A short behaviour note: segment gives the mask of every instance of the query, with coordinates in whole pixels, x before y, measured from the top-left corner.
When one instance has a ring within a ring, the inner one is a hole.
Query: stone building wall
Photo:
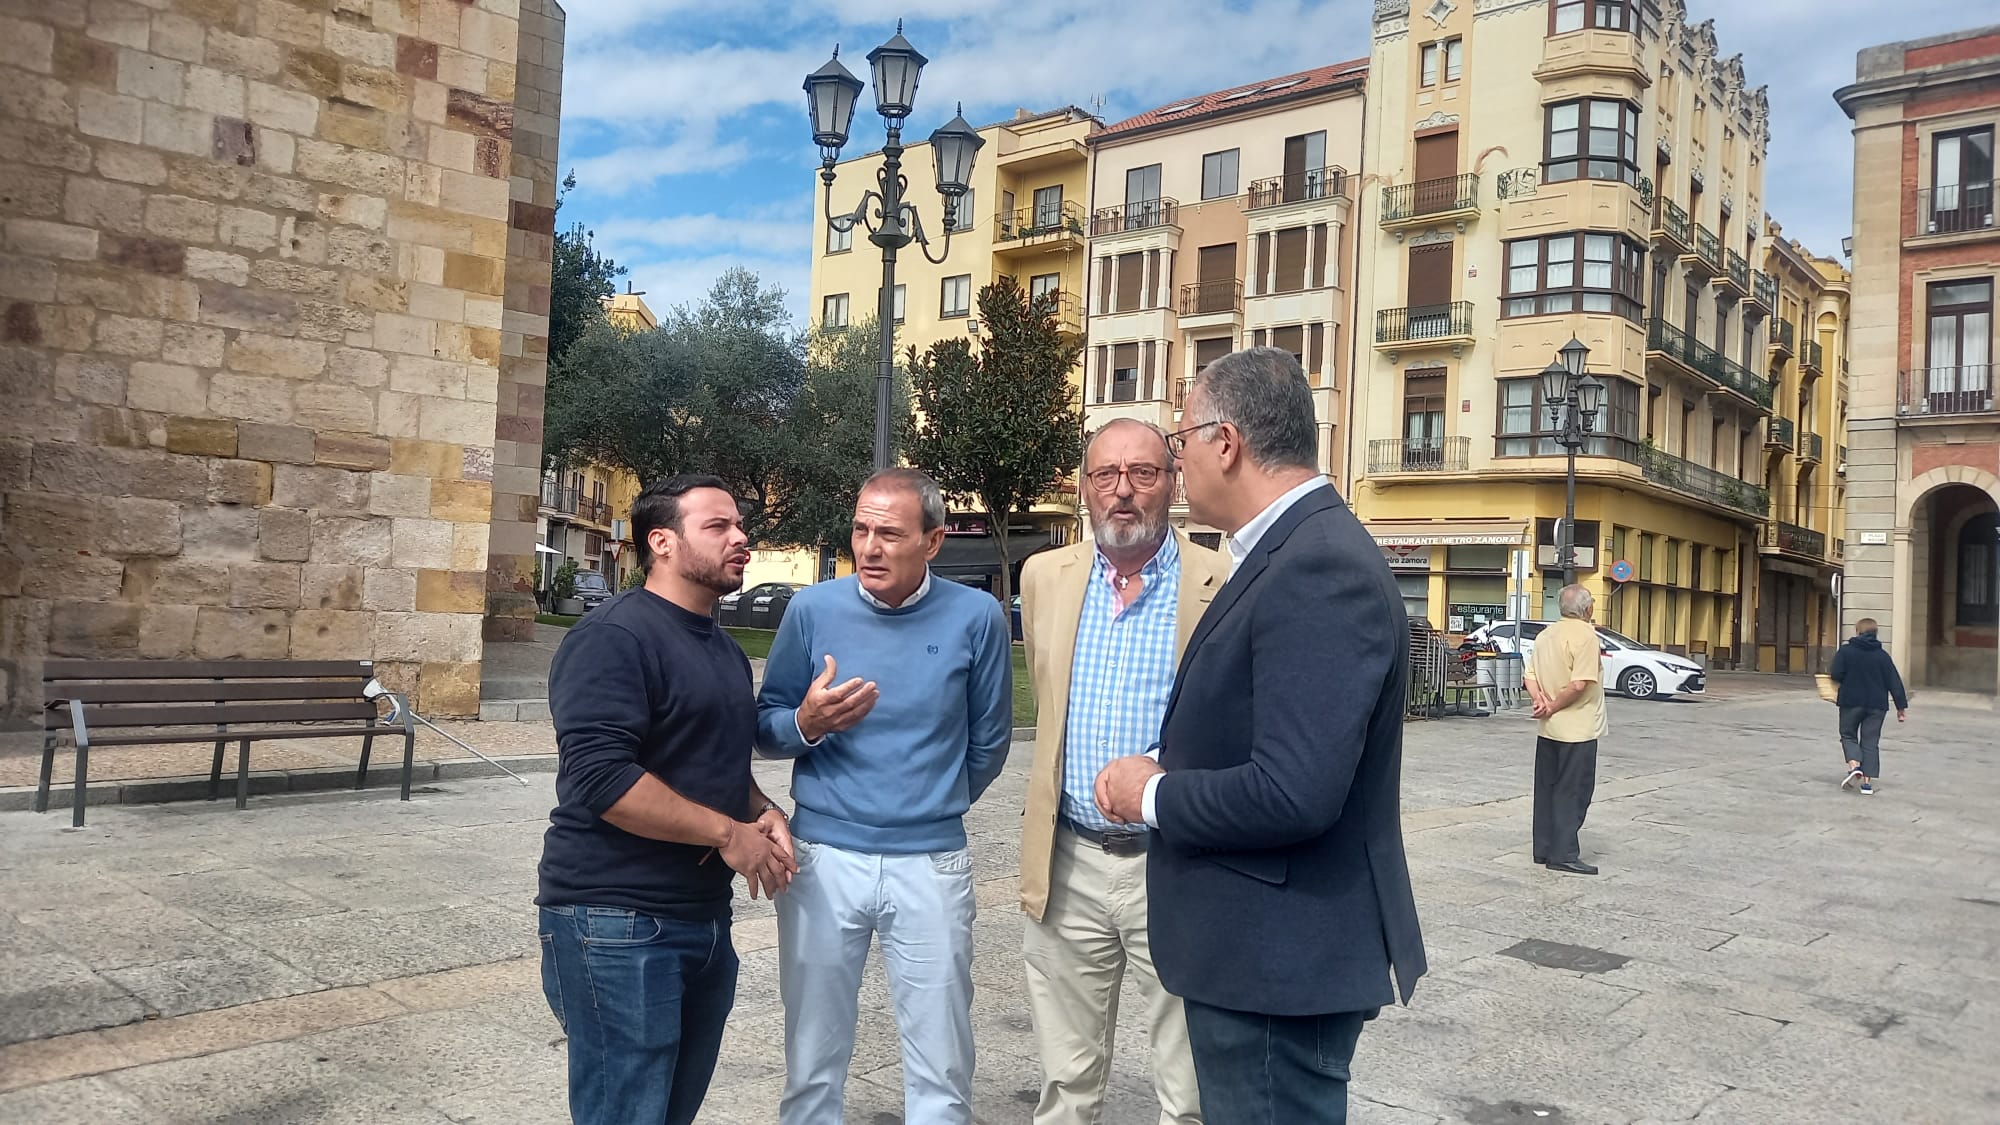
[[[502,386],[541,381],[529,349],[535,295],[513,300],[514,279],[539,275],[545,311],[548,256],[511,268],[515,201],[552,195],[553,164],[517,165],[515,143],[522,29],[517,0],[0,0],[0,646],[0,709],[36,707],[44,657],[374,658],[389,685],[414,691],[425,712],[475,714],[495,498],[497,417],[518,417],[521,395],[501,410]],[[537,108],[548,87],[552,19],[536,15]],[[552,160],[553,113],[533,137],[539,161]],[[516,426],[508,457],[540,440]]]

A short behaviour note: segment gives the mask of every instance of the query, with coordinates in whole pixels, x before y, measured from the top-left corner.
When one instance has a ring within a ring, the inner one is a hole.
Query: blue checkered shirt
[[[1146,752],[1158,739],[1177,670],[1177,613],[1181,566],[1176,541],[1170,534],[1156,555],[1138,572],[1144,589],[1134,602],[1120,611],[1108,564],[1101,553],[1095,557],[1085,594],[1074,651],[1065,731],[1062,815],[1098,832],[1114,829],[1095,806],[1094,789],[1097,775],[1112,759]]]

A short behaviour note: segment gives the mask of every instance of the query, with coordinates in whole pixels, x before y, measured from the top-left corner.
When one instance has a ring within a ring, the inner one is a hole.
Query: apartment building
[[[1084,387],[1085,427],[1092,430],[1117,417],[1135,417],[1175,430],[1193,380],[1208,363],[1244,346],[1284,347],[1299,359],[1313,387],[1321,434],[1321,470],[1345,487],[1345,391],[1352,326],[1354,239],[1350,231],[1356,171],[1360,166],[1367,60],[1356,60],[1181,100],[1106,127],[1091,137],[1090,299]],[[1216,546],[1219,533],[1194,526],[1195,537]],[[1175,504],[1175,524],[1188,527],[1185,505]]]
[[[2000,25],[1867,48],[1857,56],[1856,81],[1833,95],[1855,124],[1851,384],[1844,621],[1873,617],[1912,687],[2000,695],[2000,543],[1996,543],[1996,506],[2000,506],[2000,417],[1994,394],[1994,298],[2000,279],[2000,227],[1996,227],[1994,147],[2000,120]]]
[[[1764,292],[1758,299],[1773,310],[1765,344],[1774,410],[1765,430],[1763,483],[1772,503],[1759,545],[1759,567],[1755,591],[1755,669],[1764,672],[1798,673],[1824,671],[1843,639],[1837,614],[1836,585],[1844,552],[1845,458],[1848,391],[1846,326],[1852,282],[1848,271],[1836,261],[1814,255],[1795,241],[1785,239],[1778,223],[1768,222],[1761,265],[1752,282]]]
[[[555,570],[572,560],[580,569],[604,573],[615,590],[637,563],[630,531],[630,511],[643,484],[626,469],[593,464],[570,470],[543,469],[537,515],[537,561],[540,572],[539,591],[547,591]],[[629,291],[601,300],[610,323],[630,333],[657,328],[658,319],[639,293]]]
[[[943,256],[943,265],[933,264],[915,244],[899,253],[894,296],[895,344],[899,360],[911,346],[921,352],[943,338],[979,335],[978,291],[1004,275],[1032,294],[1057,293],[1059,322],[1070,332],[1083,333],[1089,152],[1086,142],[1099,123],[1089,113],[1072,106],[1044,113],[1018,111],[1014,119],[978,129],[985,142],[975,162],[972,187],[959,204],[947,233],[941,199],[928,187],[933,161],[928,142],[908,145],[901,160],[933,255]],[[827,226],[828,195],[820,193],[815,214],[810,313],[814,326],[838,328],[868,320],[879,306],[883,261],[862,227],[836,233]],[[997,588],[998,558],[988,515],[975,507],[951,512],[947,540],[932,569],[969,584]],[[1034,550],[1070,541],[1077,533],[1077,482],[1052,482],[1050,495],[1010,523],[1008,549],[1015,570]],[[863,191],[875,188],[880,151],[839,162],[830,199],[835,214],[849,212]]]
[[[1773,285],[1750,267],[1760,242],[1768,109],[1763,90],[1748,86],[1740,57],[1723,57],[1711,21],[1688,24],[1680,0],[1444,0],[1421,8],[1389,0],[1376,4],[1368,120],[1370,189],[1362,194],[1362,301],[1373,310],[1354,385],[1354,502],[1398,574],[1411,615],[1456,634],[1503,615],[1555,617],[1566,452],[1544,396],[1542,375],[1572,337],[1588,347],[1588,371],[1607,386],[1578,460],[1575,559],[1579,580],[1597,593],[1600,622],[1656,646],[1734,666],[1754,640],[1749,604],[1770,505],[1763,448],[1774,395],[1765,367]]]

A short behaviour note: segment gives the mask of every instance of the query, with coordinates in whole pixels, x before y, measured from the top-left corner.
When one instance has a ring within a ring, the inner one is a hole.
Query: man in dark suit
[[[1321,472],[1312,395],[1297,361],[1279,348],[1252,348],[1214,362],[1198,379],[1183,416],[1190,425],[1170,437],[1194,519],[1229,532],[1233,571],[1189,641],[1165,717],[1159,756],[1118,758],[1099,775],[1096,799],[1109,819],[1155,829],[1149,864],[1149,920],[1156,966],[1165,989],[1182,997],[1207,1125],[1278,1121],[1292,1125],[1345,1122],[1350,1061],[1363,1024],[1399,996],[1406,1003],[1426,965],[1400,830],[1399,795],[1402,720],[1407,680],[1407,626],[1400,596],[1380,551]]]

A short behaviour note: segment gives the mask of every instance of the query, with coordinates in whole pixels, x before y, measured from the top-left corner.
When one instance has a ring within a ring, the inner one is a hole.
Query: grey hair
[[[1234,352],[1208,365],[1195,384],[1202,393],[1200,417],[1189,421],[1202,426],[1231,422],[1242,435],[1249,461],[1266,470],[1293,468],[1318,469],[1318,427],[1310,389],[1301,366],[1288,351],[1273,347],[1255,347]],[[1200,436],[1202,441],[1212,440],[1212,428]]]
[[[1588,589],[1579,584],[1572,584],[1561,588],[1558,597],[1559,614],[1565,618],[1587,619],[1594,607],[1594,597]]]
[[[1154,435],[1159,440],[1168,468],[1172,465],[1174,459],[1168,443],[1166,430],[1156,424],[1142,419],[1128,417],[1112,419],[1089,434],[1084,447],[1083,463],[1088,464],[1090,449],[1098,438],[1114,428],[1124,426],[1138,426]]]
[[[890,468],[876,471],[862,484],[861,493],[877,489],[903,490],[912,493],[918,499],[921,512],[921,531],[928,533],[944,527],[946,508],[941,489],[934,479],[922,471],[906,468]]]

